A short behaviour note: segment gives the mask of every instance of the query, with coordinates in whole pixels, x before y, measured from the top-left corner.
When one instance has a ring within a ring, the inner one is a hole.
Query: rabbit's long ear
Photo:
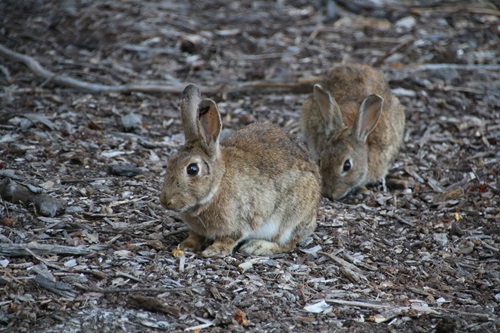
[[[208,99],[203,99],[199,105],[198,114],[198,126],[202,139],[206,145],[208,149],[208,153],[211,153],[217,156],[219,152],[219,137],[221,132],[222,124],[220,114],[217,107],[216,103],[212,100]]]
[[[365,98],[362,103],[359,111],[358,116],[355,121],[353,128],[355,137],[362,143],[366,142],[367,137],[373,130],[377,124],[381,114],[383,106],[383,98],[378,95],[372,94]]]
[[[201,94],[199,89],[195,84],[190,84],[184,89],[180,106],[181,112],[181,117],[185,135],[186,142],[190,141],[199,140],[199,133],[197,124],[198,108],[201,101]]]
[[[327,134],[329,134],[336,130],[340,129],[343,125],[342,120],[342,114],[340,108],[334,99],[329,92],[324,89],[321,85],[315,83],[313,93],[313,97],[318,106],[320,113],[322,117],[325,122],[327,130]]]

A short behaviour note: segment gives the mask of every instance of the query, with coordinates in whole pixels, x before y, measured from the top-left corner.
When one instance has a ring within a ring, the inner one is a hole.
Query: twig
[[[36,254],[32,251],[31,250],[26,248],[25,251],[29,253],[32,256],[39,261],[44,263],[47,266],[61,271],[65,271],[65,269],[64,268],[49,261],[43,258]]]
[[[354,271],[361,272],[362,272],[362,270],[356,266],[337,256],[321,251],[316,252],[331,259],[341,266],[343,266]]]
[[[43,254],[49,254],[72,255],[87,255],[94,251],[101,250],[105,248],[105,246],[97,245],[87,246],[65,246],[61,245],[41,244],[8,244],[0,243],[0,255],[13,256],[24,256],[33,255],[30,253]]]
[[[12,81],[12,79],[9,71],[6,66],[0,65],[0,72],[2,72],[6,79],[8,83],[11,83]]]
[[[175,317],[179,317],[180,309],[174,306],[168,306],[164,305],[162,301],[154,297],[145,296],[141,295],[130,295],[127,299],[128,305],[141,309],[154,312],[164,313]]]
[[[441,310],[448,312],[455,313],[464,316],[475,317],[481,319],[485,321],[498,321],[500,318],[496,317],[491,318],[488,314],[484,313],[479,313],[469,312],[452,309],[444,309],[444,308]]]
[[[464,70],[468,71],[485,70],[489,70],[493,71],[500,70],[500,65],[475,64],[460,64],[438,63],[433,64],[426,64],[420,65],[413,67],[409,66],[408,69],[415,71],[435,70],[448,69]]]
[[[329,303],[337,304],[341,305],[354,306],[373,309],[384,309],[394,307],[388,304],[378,303],[370,303],[358,301],[350,301],[338,299],[326,299],[325,301]]]
[[[164,239],[178,234],[188,232],[189,230],[189,228],[181,228],[179,229],[168,233],[163,236]]]
[[[69,284],[62,282],[53,281],[41,275],[39,275],[35,277],[34,281],[40,285],[40,286],[61,296],[73,299],[76,295],[73,291],[72,287]]]
[[[205,328],[207,328],[215,324],[212,321],[198,317],[194,317],[205,324],[189,327],[184,329],[184,331],[200,331]]]
[[[422,14],[422,13],[431,11],[434,13],[447,13],[464,12],[464,11],[475,14],[490,15],[496,16],[500,16],[500,11],[492,9],[468,6],[464,7],[465,6],[453,6],[455,7],[450,7],[434,8],[430,9],[426,8],[410,8],[410,12],[417,14]]]
[[[381,57],[377,60],[373,62],[373,66],[379,67],[385,60],[397,52],[398,52],[414,42],[415,38],[412,36],[409,37],[406,37],[397,45],[388,51],[385,55]]]
[[[80,91],[91,93],[108,93],[112,92],[125,93],[135,92],[152,93],[160,93],[181,94],[186,84],[174,84],[170,83],[160,84],[139,84],[119,85],[113,86],[82,81],[65,75],[60,75],[44,68],[38,61],[31,57],[18,53],[0,45],[0,55],[11,60],[23,63],[38,77],[56,84],[62,86],[76,89]],[[262,93],[283,92],[305,93],[311,91],[314,84],[321,81],[322,77],[315,76],[307,78],[299,79],[294,82],[277,82],[255,81],[240,83],[223,84],[210,87],[202,87],[201,91],[206,94],[228,93],[257,91]]]
[[[97,178],[89,178],[73,179],[61,180],[62,185],[63,184],[78,183],[89,183],[100,180],[105,179],[101,177]]]
[[[321,251],[316,252],[331,259],[337,263],[340,267],[340,272],[349,280],[354,283],[359,283],[361,280],[368,281],[368,278],[364,275],[362,270],[356,266],[350,263],[343,259],[331,254]]]
[[[412,222],[408,221],[402,217],[397,215],[398,214],[396,214],[389,217],[393,217],[395,218],[400,222],[411,227],[412,227],[416,226]]]
[[[116,91],[116,88],[99,84],[92,84],[62,75],[58,75],[42,67],[39,62],[31,57],[15,52],[1,45],[0,46],[0,55],[8,59],[24,63],[35,75],[46,80],[49,79],[53,82],[61,85],[79,89],[80,90],[90,92],[109,92]]]
[[[124,277],[132,280],[136,282],[141,282],[142,280],[132,275],[125,272],[119,271],[115,273],[117,274],[115,275],[119,276]]]
[[[500,250],[500,249],[497,248],[483,241],[481,241],[481,244],[485,247],[495,252],[499,252]]]
[[[73,285],[87,292],[111,293],[159,293],[174,292],[191,290],[193,287],[187,287],[165,288],[109,288],[107,289],[86,287],[80,284],[76,283]]]
[[[181,56],[181,52],[174,48],[166,48],[154,47],[154,48],[146,46],[138,45],[126,44],[121,47],[125,50],[139,52],[146,52],[154,54],[163,54],[176,55]]]

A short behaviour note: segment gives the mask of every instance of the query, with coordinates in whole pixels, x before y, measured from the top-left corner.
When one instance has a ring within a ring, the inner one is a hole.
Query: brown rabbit
[[[230,135],[219,145],[219,137],[222,127],[220,114],[215,103],[208,99],[201,100],[200,91],[195,85],[188,85],[184,90],[181,105],[181,115],[187,143],[169,161],[160,199],[163,206],[180,213],[180,218],[190,226],[190,235],[179,245],[184,249],[199,251],[207,240],[214,242],[201,253],[207,257],[228,255],[239,242],[244,242],[240,250],[248,254],[265,255],[289,251],[295,248],[296,244],[314,231],[320,196],[320,181],[318,167],[303,145],[281,129],[269,123],[255,123]]]
[[[342,198],[355,188],[378,181],[382,181],[385,189],[385,177],[389,168],[395,159],[402,142],[405,120],[404,108],[392,93],[382,73],[367,65],[355,64],[342,64],[334,67],[323,82],[314,86],[313,94],[303,103],[300,123],[312,157],[319,163],[322,180],[322,194],[333,200]]]

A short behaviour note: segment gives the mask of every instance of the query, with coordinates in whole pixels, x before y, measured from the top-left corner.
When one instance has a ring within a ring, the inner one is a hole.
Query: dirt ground
[[[499,332],[500,276],[500,182],[500,3],[496,1],[360,1],[338,1],[335,8],[329,1],[165,1],[5,0],[0,2],[0,45],[17,53],[0,54],[0,332],[13,332],[355,332]],[[194,82],[220,106],[225,129],[238,129],[256,120],[269,120],[300,136],[298,121],[301,106],[312,86],[301,82],[325,74],[333,63],[341,61],[365,62],[381,69],[406,109],[405,143],[389,175],[403,185],[384,192],[375,185],[336,202],[322,199],[315,235],[293,252],[269,257],[249,257],[237,252],[230,257],[206,259],[195,253],[174,251],[188,232],[176,214],[162,209],[158,200],[167,158],[181,146],[183,138],[178,108],[180,94],[187,83]],[[14,188],[24,189],[25,205],[6,193]],[[37,198],[47,199],[50,206],[37,209]],[[94,85],[69,84],[68,77]],[[34,59],[44,68],[25,66]]]

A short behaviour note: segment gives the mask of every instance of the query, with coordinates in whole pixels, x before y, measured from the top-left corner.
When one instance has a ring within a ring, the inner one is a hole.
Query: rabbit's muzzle
[[[189,200],[186,200],[186,198],[182,196],[183,195],[168,193],[170,192],[164,190],[160,195],[160,202],[163,207],[169,210],[175,211],[178,212],[182,212],[187,210],[193,206],[189,204]]]
[[[171,209],[173,209],[173,201],[171,197],[167,197],[169,196],[164,192],[162,192],[160,196],[160,202],[163,207],[170,210]]]

